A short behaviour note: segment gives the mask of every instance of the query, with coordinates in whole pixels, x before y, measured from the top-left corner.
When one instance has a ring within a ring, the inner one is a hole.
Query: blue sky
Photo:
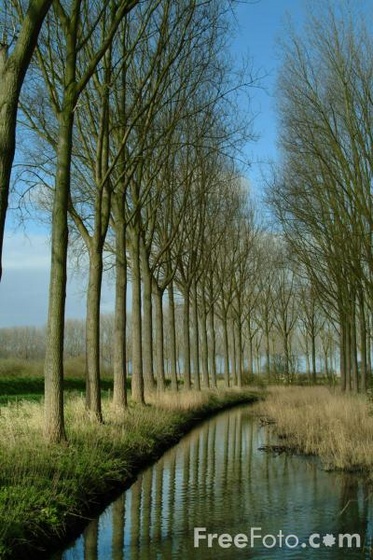
[[[238,6],[236,16],[238,27],[236,35],[232,41],[232,54],[238,58],[249,56],[253,61],[254,68],[263,76],[260,88],[253,89],[252,96],[253,111],[257,115],[254,126],[259,138],[256,143],[248,146],[246,153],[252,164],[248,177],[254,193],[260,198],[261,186],[261,171],[265,173],[268,166],[265,162],[276,159],[276,125],[274,88],[278,63],[277,39],[284,33],[284,23],[288,13],[296,24],[301,24],[305,13],[305,0],[249,0]],[[16,228],[10,214],[4,244],[4,267],[3,278],[0,285],[0,327],[9,327],[21,325],[45,325],[47,318],[47,313],[50,251],[48,237],[44,230],[26,224],[25,228]],[[84,278],[72,274],[68,284],[66,318],[83,318],[85,312],[84,289]],[[113,310],[114,298],[110,283],[106,282],[103,293],[102,312],[109,312]]]
[[[261,191],[261,174],[266,172],[269,163],[276,159],[276,126],[275,93],[276,76],[279,63],[279,50],[278,41],[283,36],[288,16],[295,26],[301,25],[305,17],[307,0],[252,0],[239,5],[237,12],[238,31],[232,45],[232,52],[238,57],[246,55],[253,59],[254,70],[263,77],[260,81],[261,87],[252,89],[252,107],[256,117],[254,124],[255,131],[259,137],[255,143],[248,146],[247,153],[251,163],[249,174],[253,190]]]

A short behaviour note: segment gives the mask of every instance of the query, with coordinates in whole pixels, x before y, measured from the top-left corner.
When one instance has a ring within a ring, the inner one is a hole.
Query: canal
[[[141,473],[136,482],[87,527],[84,533],[64,551],[53,556],[52,560],[175,560],[288,559],[329,559],[333,560],[371,558],[371,544],[373,533],[372,499],[367,485],[358,477],[341,473],[324,472],[316,459],[292,455],[263,452],[259,448],[274,440],[268,428],[260,426],[249,405],[226,411],[201,424],[186,436],[154,465]]]

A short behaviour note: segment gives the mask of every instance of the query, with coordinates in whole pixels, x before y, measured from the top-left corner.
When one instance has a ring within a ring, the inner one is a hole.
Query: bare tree
[[[284,50],[284,64],[280,79],[281,143],[284,155],[282,175],[273,191],[273,206],[285,229],[285,233],[293,251],[306,268],[307,273],[323,304],[333,318],[337,318],[340,335],[341,377],[343,388],[357,390],[360,382],[357,362],[360,331],[363,362],[361,384],[365,388],[367,365],[365,308],[371,305],[371,209],[372,139],[371,88],[373,43],[365,25],[359,17],[353,17],[343,4],[332,9],[329,5],[320,13],[310,16],[307,32],[301,38],[290,32]]]
[[[57,136],[53,146],[56,152],[56,174],[52,214],[52,249],[46,355],[45,362],[45,432],[49,441],[60,441],[65,439],[63,408],[63,350],[66,274],[68,239],[68,209],[71,190],[71,170],[75,109],[80,97],[112,41],[121,19],[138,3],[134,0],[123,0],[116,11],[112,11],[109,6],[103,12],[99,6],[93,6],[79,0],[75,0],[68,11],[59,1],[55,3],[53,12],[49,14],[45,32],[38,50],[38,64],[48,92],[50,104],[54,113]],[[110,18],[104,36],[101,35],[100,19],[109,12]],[[87,59],[84,47],[91,40],[94,48]],[[45,116],[42,110],[38,116],[40,121]]]
[[[316,363],[317,351],[317,338],[322,328],[326,318],[322,315],[316,291],[312,284],[305,279],[305,282],[299,282],[299,308],[300,306],[299,321],[300,327],[303,332],[305,343],[305,351],[308,364],[307,371],[312,382],[316,384],[317,376],[317,367]],[[311,361],[308,359],[311,355]]]
[[[281,365],[281,371],[285,376],[287,382],[291,382],[295,373],[295,369],[293,361],[292,346],[292,342],[294,330],[298,317],[298,303],[296,297],[296,276],[293,270],[287,265],[286,260],[284,260],[275,284],[275,302],[276,308],[275,321],[275,325],[282,340],[283,348],[283,362]]]
[[[163,165],[167,165],[167,153],[172,153],[175,149],[172,145],[173,140],[170,135],[175,128],[190,113],[190,99],[208,71],[209,58],[200,56],[204,46],[208,40],[201,31],[202,26],[211,19],[210,12],[196,2],[181,2],[177,6],[168,1],[160,3],[158,9],[151,11],[152,6],[144,7],[141,20],[149,18],[148,35],[138,48],[132,61],[127,61],[125,68],[127,83],[126,93],[122,98],[123,104],[121,109],[126,130],[130,130],[126,155],[126,171],[123,175],[121,194],[125,199],[127,241],[133,290],[133,323],[132,327],[133,345],[132,351],[133,363],[132,380],[134,388],[141,385],[140,377],[144,377],[149,388],[153,386],[152,314],[151,310],[154,269],[159,258],[151,254],[156,218],[161,200],[165,195],[157,178],[161,173]],[[139,27],[139,20],[132,23],[134,31]],[[142,401],[141,388],[137,395],[136,399]],[[176,142],[180,142],[179,134]]]
[[[52,0],[31,0],[25,13],[21,13],[21,7],[17,4],[15,8],[12,2],[6,3],[0,14],[0,143],[0,281],[2,274],[2,251],[6,216],[8,204],[9,187],[16,142],[16,128],[18,103],[21,89],[25,76],[37,43],[39,33],[45,17],[52,3]]]

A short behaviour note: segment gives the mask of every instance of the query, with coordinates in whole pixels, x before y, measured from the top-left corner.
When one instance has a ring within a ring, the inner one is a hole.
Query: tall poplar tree
[[[16,128],[18,103],[21,89],[25,76],[37,43],[39,33],[45,17],[52,3],[52,0],[31,0],[25,13],[20,15],[20,23],[13,22],[10,14],[12,9],[11,3],[5,7],[0,23],[0,281],[2,274],[2,253],[5,224],[8,203],[10,179],[16,144]]]

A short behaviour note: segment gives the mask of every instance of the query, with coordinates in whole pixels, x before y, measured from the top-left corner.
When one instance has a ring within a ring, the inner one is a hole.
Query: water
[[[152,467],[144,471],[133,485],[97,519],[92,522],[81,537],[68,549],[54,556],[53,560],[174,560],[289,559],[372,559],[370,547],[373,535],[373,501],[365,484],[355,476],[323,472],[316,460],[283,454],[275,455],[257,450],[271,437],[266,428],[259,427],[256,419],[251,416],[250,407],[246,406],[224,412],[196,428]],[[201,528],[199,546],[194,547],[195,528]],[[207,533],[220,535],[220,543],[213,537],[208,547]],[[349,546],[348,538],[340,535],[355,534],[350,543],[361,547]]]

